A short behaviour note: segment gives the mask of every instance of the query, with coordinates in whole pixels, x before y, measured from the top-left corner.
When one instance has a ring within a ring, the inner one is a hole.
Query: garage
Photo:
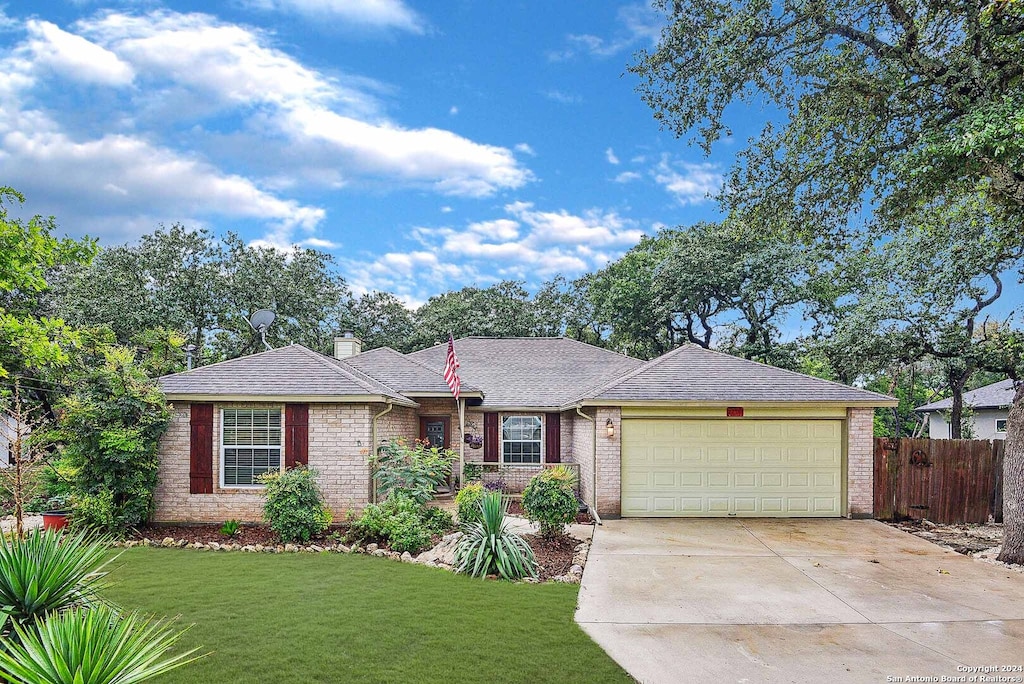
[[[843,449],[844,421],[836,419],[745,419],[624,418],[621,425],[621,515],[628,517],[840,517],[843,513]]]

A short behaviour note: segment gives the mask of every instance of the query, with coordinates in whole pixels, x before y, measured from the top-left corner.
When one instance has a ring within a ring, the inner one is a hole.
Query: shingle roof
[[[414,359],[388,347],[383,347],[364,352],[337,362],[343,365],[354,368],[370,376],[385,380],[390,387],[407,394],[431,393],[450,394],[450,390],[441,371],[433,369]],[[463,393],[481,392],[478,388],[464,381],[461,386]]]
[[[397,391],[363,372],[297,344],[287,346],[198,368],[193,370],[161,377],[158,382],[170,399],[180,395],[195,396],[212,395],[265,397],[296,396],[338,397],[359,396],[384,396],[411,407],[416,403],[402,396]]]
[[[895,403],[894,398],[705,349],[697,345],[687,344],[644,364],[635,370],[598,388],[583,392],[577,399],[595,401],[684,401],[707,402],[799,402],[862,403],[884,405]]]
[[[614,352],[566,338],[512,338],[466,337],[455,341],[455,350],[460,362],[460,378],[484,391],[484,407],[516,407],[559,408],[572,400],[583,390],[600,384],[640,366],[642,361]],[[407,355],[411,358],[439,371],[443,370],[447,349],[445,343]]]
[[[974,408],[1001,408],[1010,406],[1013,401],[1014,393],[1013,380],[1007,379],[964,393],[963,398],[963,403]],[[952,398],[948,398],[915,408],[915,411],[920,412],[947,410],[952,408]]]

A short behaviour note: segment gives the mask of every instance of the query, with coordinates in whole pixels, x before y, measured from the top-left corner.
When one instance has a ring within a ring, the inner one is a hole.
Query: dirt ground
[[[890,523],[893,526],[939,545],[947,547],[959,553],[1020,572],[1024,572],[1024,566],[1010,565],[996,561],[1002,546],[1003,525],[999,523],[945,525],[933,523],[926,520],[912,520]]]

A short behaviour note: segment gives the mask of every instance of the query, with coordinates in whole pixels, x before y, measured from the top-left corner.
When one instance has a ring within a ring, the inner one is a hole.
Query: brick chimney
[[[345,331],[342,335],[334,338],[334,357],[338,359],[343,359],[358,355],[361,351],[361,341],[353,335],[352,331]]]

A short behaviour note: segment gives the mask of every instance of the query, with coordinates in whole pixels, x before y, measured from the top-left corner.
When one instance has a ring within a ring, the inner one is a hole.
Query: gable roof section
[[[356,369],[372,377],[386,379],[388,385],[406,395],[432,395],[451,396],[451,392],[442,373],[389,347],[377,348],[342,360],[328,359],[333,362]],[[466,395],[481,394],[480,389],[464,381],[461,386],[461,392]]]
[[[546,408],[557,409],[571,401],[586,388],[598,385],[641,366],[642,361],[591,345],[566,338],[520,337],[516,338],[467,337],[455,341],[455,350],[460,362],[460,376],[465,382],[480,388],[484,394],[483,407],[488,408],[501,407]],[[443,371],[447,349],[447,342],[427,349],[411,353],[408,357],[438,371]]]
[[[158,382],[168,398],[219,398],[242,397],[247,398],[314,397],[329,401],[357,401],[388,400],[404,405],[415,406],[415,402],[404,397],[395,390],[355,368],[349,367],[296,343],[288,346],[200,367],[193,370],[161,377]]]
[[[686,344],[644,364],[640,367],[595,389],[583,392],[578,398],[580,402],[600,404],[660,402],[729,403],[822,403],[875,406],[895,405],[896,400],[890,397],[706,349],[694,344]]]
[[[963,398],[964,405],[976,408],[1003,408],[1008,407],[1012,404],[1014,395],[1014,388],[1012,379],[1007,379],[964,393]],[[925,412],[947,410],[952,409],[952,398],[948,398],[915,408],[915,412]]]

